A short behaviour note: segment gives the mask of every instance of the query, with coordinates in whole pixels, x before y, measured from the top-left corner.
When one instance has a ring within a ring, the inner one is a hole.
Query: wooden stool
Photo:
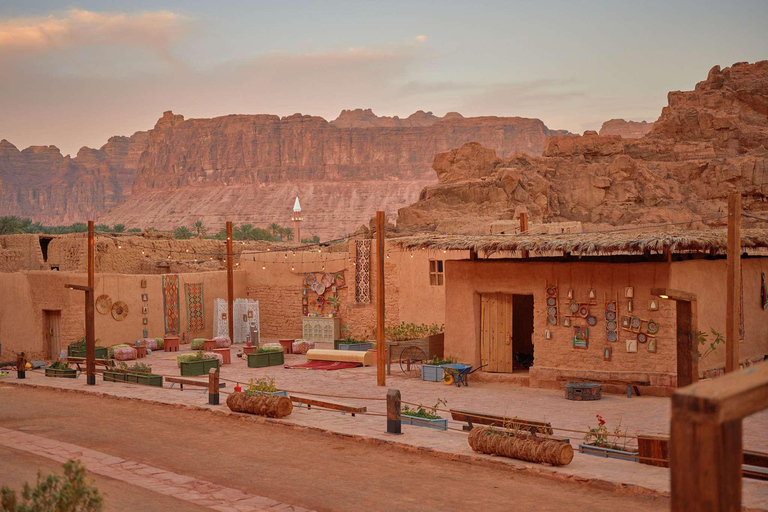
[[[147,347],[145,346],[137,346],[133,348],[135,348],[137,355],[137,359],[146,357],[147,353]]]
[[[216,348],[216,341],[211,339],[206,339],[208,340],[204,340],[204,351],[206,352],[210,352],[215,350]]]
[[[293,339],[280,339],[279,342],[282,347],[285,354],[292,354],[292,345],[294,341]]]
[[[179,337],[164,337],[164,351],[169,352],[179,352]]]
[[[223,358],[223,363],[221,364],[226,365],[231,364],[231,355],[230,348],[214,348],[212,351],[217,354],[220,354]]]
[[[257,353],[257,347],[255,346],[247,347],[247,346],[243,348],[243,352],[244,354],[248,354]]]

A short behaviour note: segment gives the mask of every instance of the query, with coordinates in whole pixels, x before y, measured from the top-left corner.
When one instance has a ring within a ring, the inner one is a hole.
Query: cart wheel
[[[409,346],[402,351],[400,357],[400,367],[402,372],[409,377],[421,377],[421,366],[426,360],[426,355],[423,350],[415,346]]]
[[[455,380],[453,374],[448,373],[444,373],[443,380],[444,384],[449,386],[454,384]]]

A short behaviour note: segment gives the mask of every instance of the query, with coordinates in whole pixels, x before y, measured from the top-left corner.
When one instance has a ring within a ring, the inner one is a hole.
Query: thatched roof
[[[573,255],[581,255],[642,254],[647,251],[654,253],[706,252],[711,251],[725,253],[727,246],[727,230],[689,231],[606,232],[526,235],[477,235],[425,234],[397,239],[396,244],[407,250],[427,249],[440,250],[472,250],[479,253],[508,252],[527,250],[532,256],[536,254],[541,255],[569,253]],[[768,248],[768,230],[762,229],[742,230],[742,246],[743,250]]]

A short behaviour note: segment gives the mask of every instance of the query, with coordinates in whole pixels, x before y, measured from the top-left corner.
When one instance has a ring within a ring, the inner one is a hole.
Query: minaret
[[[293,208],[293,212],[292,219],[294,223],[294,243],[301,243],[301,229],[300,227],[302,219],[301,208],[298,196],[297,195]]]

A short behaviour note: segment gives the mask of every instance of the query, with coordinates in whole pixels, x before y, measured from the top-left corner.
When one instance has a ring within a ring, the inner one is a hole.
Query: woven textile
[[[163,302],[165,330],[166,334],[180,334],[180,316],[179,275],[163,275],[162,283],[163,285]]]
[[[205,330],[205,318],[203,288],[203,283],[185,283],[187,314],[187,330],[190,332],[199,332]]]
[[[355,295],[355,301],[358,303],[371,303],[370,286],[370,268],[371,240],[357,240],[355,243],[356,250]]]

